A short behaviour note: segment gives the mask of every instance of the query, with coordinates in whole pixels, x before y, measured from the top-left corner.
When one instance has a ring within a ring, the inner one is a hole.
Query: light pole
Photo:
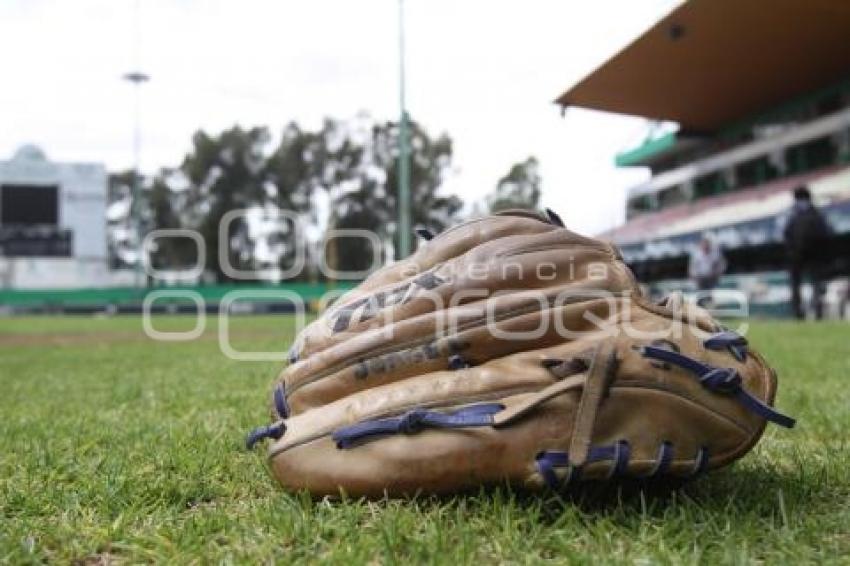
[[[401,259],[409,255],[411,250],[411,206],[408,119],[405,104],[405,54],[404,31],[404,0],[399,0],[399,85],[400,107],[398,175],[399,181],[397,200],[398,204],[398,231],[399,229],[397,259]]]
[[[142,254],[146,253],[142,248],[142,230],[140,214],[140,195],[141,189],[139,175],[141,143],[140,108],[140,85],[150,80],[148,75],[139,71],[133,71],[121,77],[134,85],[134,121],[133,144],[133,171],[131,191],[132,191],[130,213],[131,223],[136,234],[138,249],[138,256],[135,266],[135,287],[142,287]]]

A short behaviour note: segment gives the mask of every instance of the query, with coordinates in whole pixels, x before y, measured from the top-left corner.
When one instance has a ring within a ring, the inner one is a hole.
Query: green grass
[[[848,561],[850,554],[850,326],[843,324],[758,323],[749,335],[780,373],[779,407],[801,420],[793,432],[770,426],[760,445],[739,463],[674,491],[644,492],[636,489],[588,490],[567,498],[512,493],[496,488],[469,496],[408,501],[318,501],[280,491],[265,471],[262,453],[241,450],[244,431],[266,420],[267,387],[280,365],[275,362],[235,362],[221,356],[214,331],[190,343],[149,342],[142,334],[139,318],[0,318],[0,562],[210,562],[306,561],[407,563],[425,561],[469,563],[560,561],[646,563]],[[232,329],[238,349],[282,350],[292,336],[291,318],[242,318]],[[159,318],[156,325],[176,330],[191,327],[191,319]]]

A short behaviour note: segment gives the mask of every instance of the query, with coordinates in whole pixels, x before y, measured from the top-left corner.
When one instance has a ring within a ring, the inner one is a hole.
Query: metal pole
[[[411,207],[408,118],[405,105],[405,54],[404,31],[404,0],[399,0],[399,83],[400,105],[399,150],[398,175],[399,179],[398,194],[398,241],[397,260],[409,256],[411,249]]]
[[[141,183],[139,170],[140,166],[141,137],[140,126],[140,82],[134,82],[134,121],[133,144],[133,172],[131,217],[136,235],[138,248],[138,257],[135,266],[135,286],[139,288],[144,286],[144,276],[142,272],[142,257],[146,252],[143,248],[143,243],[141,220],[141,205],[140,201]]]
[[[140,18],[140,2],[136,0],[134,7],[133,62],[134,70],[122,77],[133,84],[134,96],[133,167],[132,172],[130,222],[137,238],[138,256],[135,266],[134,284],[137,288],[142,287],[145,280],[142,271],[142,254],[146,253],[142,246],[142,233],[140,199],[141,188],[140,183],[140,163],[141,141],[140,108],[140,85],[150,80],[149,76],[139,70]]]
[[[143,73],[135,71],[124,75],[123,79],[133,83],[134,93],[134,121],[133,144],[133,161],[131,193],[131,205],[130,214],[132,226],[136,234],[139,256],[135,266],[135,287],[142,287],[143,282],[141,256],[145,252],[142,248],[142,230],[140,212],[140,195],[141,191],[139,170],[140,166],[141,137],[140,114],[140,87],[141,83],[148,81],[150,77]]]

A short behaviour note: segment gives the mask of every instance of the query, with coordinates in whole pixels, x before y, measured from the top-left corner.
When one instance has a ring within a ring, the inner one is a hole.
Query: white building
[[[106,209],[107,191],[107,173],[102,163],[62,163],[49,161],[41,148],[25,144],[9,161],[0,161],[0,288],[76,288],[108,285],[110,278],[107,261]]]

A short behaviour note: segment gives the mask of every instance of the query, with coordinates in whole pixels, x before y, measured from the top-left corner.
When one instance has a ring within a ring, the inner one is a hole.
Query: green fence
[[[318,300],[329,291],[350,289],[354,283],[339,283],[332,285],[324,283],[289,283],[278,285],[237,284],[220,285],[178,286],[138,288],[128,287],[71,289],[21,290],[0,289],[0,306],[28,309],[43,308],[91,307],[101,305],[113,305],[117,307],[141,304],[149,293],[156,291],[191,291],[196,293],[207,303],[218,303],[227,294],[234,291],[246,292],[255,291],[285,291],[298,294],[307,303]],[[247,296],[246,301],[253,300]],[[169,301],[164,296],[163,301]],[[259,297],[255,300],[265,300]]]

